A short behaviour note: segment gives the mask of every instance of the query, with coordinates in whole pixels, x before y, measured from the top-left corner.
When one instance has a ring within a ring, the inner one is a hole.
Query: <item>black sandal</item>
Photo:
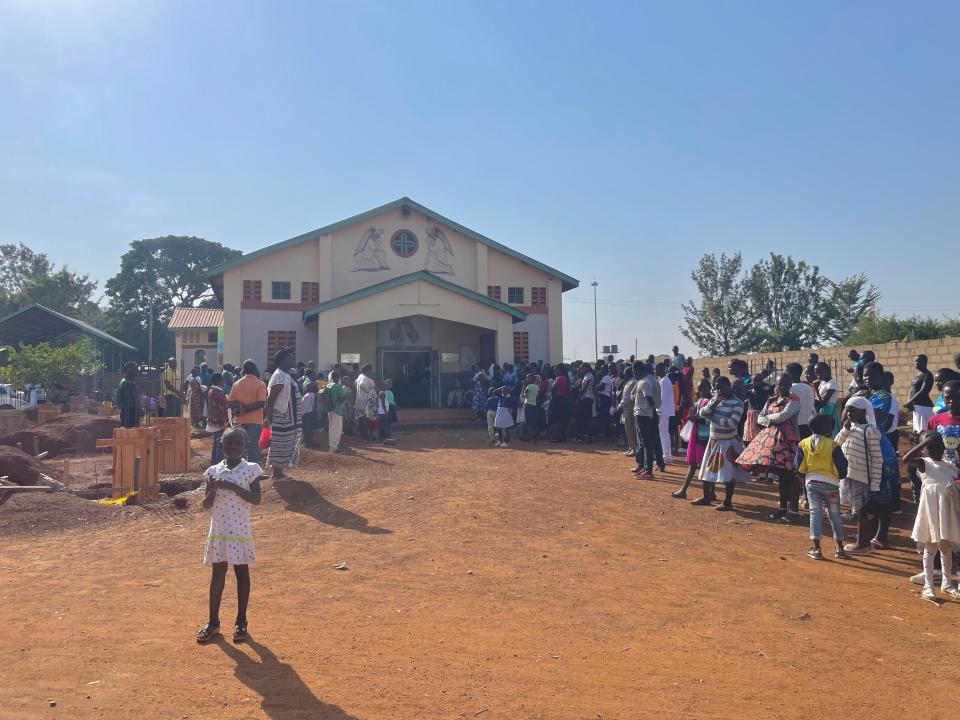
[[[246,622],[238,622],[235,624],[232,638],[234,642],[240,642],[248,638],[247,626]]]
[[[196,633],[196,639],[198,644],[204,644],[209,642],[217,637],[221,635],[219,623],[215,624],[209,622]]]

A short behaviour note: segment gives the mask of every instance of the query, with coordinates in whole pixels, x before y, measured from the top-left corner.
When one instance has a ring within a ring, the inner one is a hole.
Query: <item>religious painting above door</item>
[[[410,230],[402,229],[395,232],[392,236],[390,242],[390,246],[394,253],[402,258],[408,258],[412,256],[417,252],[419,245],[416,235]]]
[[[373,272],[391,269],[386,265],[386,258],[381,239],[383,229],[369,228],[362,237],[353,255],[354,259],[353,272],[364,271]]]
[[[429,347],[432,343],[432,318],[421,315],[417,315],[376,322],[377,345],[381,347],[396,347],[425,346]]]
[[[432,273],[454,275],[454,270],[448,259],[454,256],[449,240],[440,228],[434,227],[427,230],[427,256],[425,264],[425,270]]]

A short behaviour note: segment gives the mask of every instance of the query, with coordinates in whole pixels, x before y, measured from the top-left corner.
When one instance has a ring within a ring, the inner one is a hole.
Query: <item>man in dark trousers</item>
[[[134,362],[127,362],[122,367],[123,376],[116,392],[116,404],[120,411],[120,417],[121,427],[128,428],[134,428],[138,426],[141,412],[140,408],[139,393],[135,381],[139,373],[138,365]]]

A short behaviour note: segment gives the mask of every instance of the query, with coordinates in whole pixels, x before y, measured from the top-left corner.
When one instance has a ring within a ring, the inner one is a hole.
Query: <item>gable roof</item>
[[[34,344],[53,341],[70,332],[76,332],[105,341],[123,349],[135,352],[136,348],[83,321],[69,317],[38,304],[33,304],[1,319],[0,320],[0,344]]]
[[[226,270],[270,253],[314,239],[355,223],[359,223],[372,217],[393,209],[404,207],[414,210],[472,239],[557,278],[562,281],[562,291],[566,291],[580,286],[578,280],[461,225],[406,197],[402,197],[394,201],[351,217],[243,255],[209,269],[207,273],[208,277],[221,274]]]
[[[173,330],[182,329],[205,328],[217,328],[223,326],[223,310],[215,308],[203,308],[184,306],[179,306],[174,308],[171,318],[168,324],[168,328]]]
[[[347,294],[331,300],[303,312],[303,321],[329,310],[387,290],[421,280],[451,291],[510,315],[518,321],[527,320],[527,315],[521,311],[501,302],[467,289],[438,277],[427,271],[423,270],[394,278]]]

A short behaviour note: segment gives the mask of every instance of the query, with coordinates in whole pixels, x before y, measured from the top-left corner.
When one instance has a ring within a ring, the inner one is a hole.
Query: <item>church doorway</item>
[[[394,392],[398,406],[401,410],[405,408],[431,408],[431,393],[433,373],[431,358],[432,353],[428,350],[407,350],[401,351],[381,350],[381,379],[392,379]]]

